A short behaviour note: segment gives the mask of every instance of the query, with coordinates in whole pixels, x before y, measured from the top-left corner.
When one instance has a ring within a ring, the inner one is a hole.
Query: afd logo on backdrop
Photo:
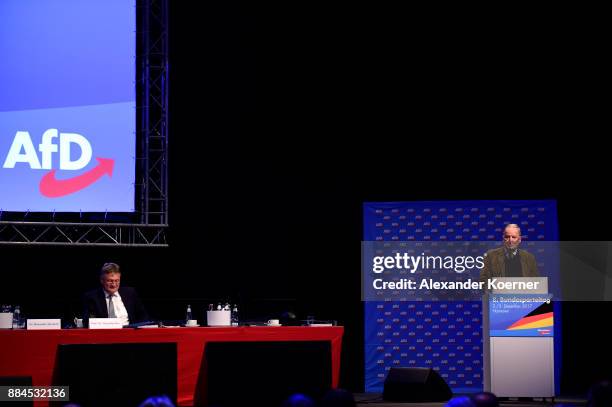
[[[93,151],[90,143],[84,136],[74,133],[59,133],[57,129],[48,129],[42,135],[41,142],[36,150],[28,131],[17,131],[2,167],[8,169],[13,169],[19,163],[27,164],[33,170],[51,170],[44,174],[39,183],[39,190],[42,195],[49,198],[55,198],[65,196],[80,191],[95,183],[106,174],[111,178],[114,165],[114,159],[96,157],[97,165],[85,173],[66,179],[56,179],[57,168],[52,168],[53,153],[59,153],[59,171],[77,171],[86,167],[91,161]],[[78,146],[80,150],[80,156],[73,160],[71,156],[71,149],[73,145]]]

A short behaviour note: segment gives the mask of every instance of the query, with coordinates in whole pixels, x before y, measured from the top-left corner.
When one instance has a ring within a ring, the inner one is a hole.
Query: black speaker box
[[[383,397],[385,401],[406,402],[437,402],[449,400],[452,396],[452,392],[442,377],[434,370],[430,368],[403,368],[391,368],[384,382],[384,388]]]
[[[175,403],[177,394],[177,356],[176,343],[124,343],[120,344],[70,344],[58,346],[57,363],[54,378],[55,385],[69,386],[70,400],[85,407],[96,406],[137,406],[148,397],[156,395],[166,395]]]

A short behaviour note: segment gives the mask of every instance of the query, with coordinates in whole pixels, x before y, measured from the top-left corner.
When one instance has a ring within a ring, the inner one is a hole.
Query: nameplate
[[[89,318],[89,329],[121,329],[123,326],[121,320],[118,318]]]
[[[27,319],[27,330],[56,330],[61,329],[61,319]]]

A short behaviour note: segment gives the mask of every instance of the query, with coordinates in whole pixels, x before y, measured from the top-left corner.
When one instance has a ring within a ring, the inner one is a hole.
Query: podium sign
[[[555,397],[554,374],[554,321],[552,297],[548,292],[547,279],[543,278],[498,278],[505,286],[518,288],[494,290],[483,297],[483,328],[485,391],[491,391],[499,397]],[[526,290],[519,287],[532,282],[538,282],[536,290]]]
[[[493,294],[489,296],[489,337],[540,337],[545,336],[550,337],[554,336],[554,320],[552,300],[550,294]]]

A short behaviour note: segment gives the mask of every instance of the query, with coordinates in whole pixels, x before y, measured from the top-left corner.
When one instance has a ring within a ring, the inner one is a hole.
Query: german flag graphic
[[[543,304],[525,316],[508,327],[507,330],[519,330],[541,328],[553,326],[553,310],[551,301]]]

